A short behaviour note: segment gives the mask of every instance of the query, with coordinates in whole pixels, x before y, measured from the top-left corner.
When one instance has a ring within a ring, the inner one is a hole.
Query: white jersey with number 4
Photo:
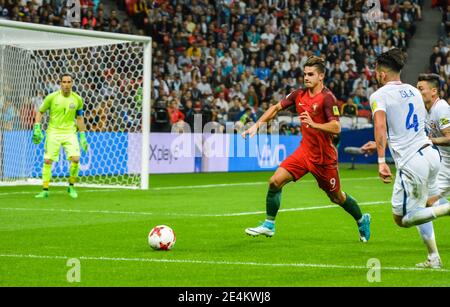
[[[425,144],[432,144],[425,132],[425,121],[427,113],[421,94],[418,89],[408,84],[403,83],[399,81],[389,82],[379,89],[370,96],[370,103],[373,115],[378,111],[382,111],[386,112],[387,124],[387,137],[390,150],[396,165],[397,169],[401,169]]]

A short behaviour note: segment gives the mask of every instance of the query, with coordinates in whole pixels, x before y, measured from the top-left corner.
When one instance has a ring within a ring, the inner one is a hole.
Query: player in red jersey
[[[337,151],[332,142],[333,136],[340,134],[339,112],[336,99],[330,90],[324,86],[325,67],[323,58],[311,56],[304,65],[304,80],[305,90],[301,89],[295,90],[277,104],[270,107],[253,126],[241,134],[245,138],[248,134],[251,138],[256,134],[261,124],[270,121],[282,110],[294,105],[301,120],[302,141],[294,153],[283,161],[270,180],[266,201],[266,221],[260,226],[246,229],[245,232],[249,235],[255,236],[264,235],[269,237],[273,236],[275,229],[274,225],[276,216],[280,206],[282,187],[292,181],[297,181],[310,172],[316,179],[320,188],[325,191],[332,202],[339,205],[353,217],[357,223],[361,242],[367,242],[370,237],[370,214],[362,214],[355,199],[341,190],[338,168]]]

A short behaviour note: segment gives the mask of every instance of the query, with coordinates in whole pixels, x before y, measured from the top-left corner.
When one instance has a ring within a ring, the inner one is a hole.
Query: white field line
[[[19,195],[24,195],[37,194],[41,191],[39,188],[35,191],[28,191],[10,192],[0,193],[0,196]],[[81,193],[91,193],[110,192],[123,192],[123,189],[105,189],[85,190],[80,190],[82,189],[78,190],[83,192]],[[65,190],[63,191],[51,191],[51,194],[65,194],[68,192]]]
[[[180,186],[164,187],[155,188],[151,188],[151,190],[159,191],[160,190],[168,190],[187,189],[191,189],[214,188],[226,187],[239,186],[247,186],[264,185],[268,185],[268,181],[262,181],[258,182],[254,182],[234,183],[216,184],[204,185]],[[362,178],[341,178],[341,181],[357,181],[370,180],[379,179],[379,177],[364,177]],[[300,180],[299,183],[314,183],[317,181],[315,180]]]
[[[267,185],[269,181],[261,181],[259,182],[254,182],[232,183],[216,184],[202,185],[180,186],[172,186],[152,188],[148,189],[151,191],[178,190],[185,189],[194,189],[217,188],[229,187],[240,186],[250,186]],[[83,193],[87,193],[118,192],[122,192],[124,189],[100,189],[88,190],[79,190]],[[24,191],[22,192],[10,192],[0,193],[0,196],[23,195],[36,194],[36,191]],[[341,178],[341,181],[357,181],[372,180],[379,179],[379,177],[364,177],[362,178]],[[315,183],[317,180],[302,180],[298,182],[311,183]],[[67,193],[64,191],[52,191],[51,194],[62,194]]]
[[[74,258],[81,260],[102,261],[128,262],[169,263],[189,264],[208,265],[248,266],[275,267],[289,267],[293,268],[297,267],[306,268],[342,269],[367,270],[371,268],[364,266],[351,266],[328,264],[300,263],[274,263],[252,262],[217,261],[205,260],[175,259],[165,259],[143,258],[124,258],[102,257],[80,256],[76,257],[60,256],[53,256],[25,254],[0,254],[0,258],[20,258],[37,259],[60,260],[66,260]],[[423,271],[436,273],[437,272],[450,272],[448,269],[433,269],[433,270],[421,268],[409,267],[388,267],[381,266],[380,270],[405,271]]]
[[[214,214],[206,214],[184,213],[164,213],[148,212],[126,211],[95,210],[64,209],[54,208],[22,208],[0,207],[0,211],[18,211],[41,212],[52,212],[75,213],[83,213],[106,214],[133,215],[155,216],[196,217],[229,217],[238,216],[257,215],[265,213],[265,211],[245,212],[232,213]],[[338,208],[338,205],[324,205],[320,206],[316,206],[295,208],[280,209],[279,212],[290,212],[325,209],[334,208]],[[375,201],[373,202],[364,202],[358,204],[361,206],[378,205],[390,203],[390,201]]]

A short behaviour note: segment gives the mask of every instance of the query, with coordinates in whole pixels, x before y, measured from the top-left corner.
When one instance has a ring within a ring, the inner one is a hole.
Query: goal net
[[[74,86],[72,90],[81,96],[84,102],[84,117],[89,148],[87,153],[81,152],[79,186],[140,188],[144,189],[148,188],[148,156],[150,108],[151,44],[150,38],[136,36],[80,30],[5,21],[0,22],[0,185],[41,184],[41,174],[43,162],[45,141],[38,145],[32,143],[32,132],[35,115],[45,96],[60,89],[59,79],[62,73],[72,74]],[[66,185],[68,181],[70,163],[61,147],[59,161],[53,163],[51,185]],[[44,135],[48,122],[48,113],[43,120]]]

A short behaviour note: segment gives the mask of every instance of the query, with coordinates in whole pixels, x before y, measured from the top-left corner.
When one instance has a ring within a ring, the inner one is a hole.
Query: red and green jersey
[[[281,106],[285,109],[295,105],[298,115],[306,111],[308,112],[314,122],[322,124],[327,123],[333,120],[339,121],[339,111],[337,101],[334,95],[328,88],[324,88],[322,91],[314,96],[311,96],[309,91],[300,89],[292,92],[281,101]],[[332,142],[332,135],[312,128],[302,124],[301,126],[302,140],[300,144],[301,151],[309,160],[315,164],[322,165],[337,164],[337,152]]]

